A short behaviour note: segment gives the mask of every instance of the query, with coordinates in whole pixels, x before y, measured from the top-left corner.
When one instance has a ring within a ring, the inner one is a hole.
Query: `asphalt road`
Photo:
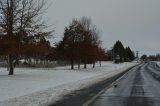
[[[49,105],[50,106],[86,106],[91,102],[87,102],[89,101],[98,94],[104,89],[109,86],[116,80],[118,79],[127,72],[134,67],[136,66],[134,66],[117,75],[110,78],[108,78],[102,81],[92,85],[86,88],[81,89],[73,92],[73,93],[66,95],[65,95],[63,99],[56,102],[56,103]]]
[[[115,82],[114,82],[113,86],[112,86],[95,99],[89,106],[160,106],[160,68],[157,64],[153,62],[148,62],[150,63],[145,63],[141,65],[136,67],[131,70],[125,75],[120,79]]]

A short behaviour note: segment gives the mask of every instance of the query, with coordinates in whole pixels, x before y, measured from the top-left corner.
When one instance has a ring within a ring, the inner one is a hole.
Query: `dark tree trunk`
[[[73,71],[74,67],[74,62],[75,61],[71,60],[71,68]]]
[[[14,19],[14,12],[13,14],[14,8],[14,3],[13,5],[14,1],[13,3],[14,0],[10,0],[10,1],[11,2],[7,1],[8,4],[7,9],[7,17],[6,15],[7,21],[7,25],[8,23],[7,28],[8,28],[7,31],[7,35],[9,36],[13,36],[13,27],[14,21],[13,23]],[[13,75],[14,73],[13,59],[13,55],[11,55],[12,53],[9,55],[9,74],[7,75]]]
[[[100,66],[101,68],[101,61],[99,61]]]
[[[78,65],[78,69],[80,69],[80,64],[81,62],[79,60]]]
[[[95,62],[93,62],[93,68],[95,68]]]
[[[7,75],[13,75],[14,73],[13,60],[13,59],[12,55],[9,55],[9,74]]]
[[[84,63],[84,67],[86,70],[87,67],[86,60]]]

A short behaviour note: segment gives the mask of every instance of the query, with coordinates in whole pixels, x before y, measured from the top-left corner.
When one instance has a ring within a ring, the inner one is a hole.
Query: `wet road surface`
[[[133,68],[137,66],[132,66],[134,67],[131,67],[123,72],[118,74],[117,75],[110,78],[108,78],[102,81],[92,85],[86,88],[81,89],[73,92],[70,94],[64,96],[62,100],[60,100],[53,104],[49,105],[50,106],[87,106],[90,102],[88,103],[89,100],[99,93],[104,89],[109,86],[116,80],[120,78],[122,76],[127,72]]]
[[[118,85],[115,87],[113,86],[108,89],[103,93],[88,106],[160,106],[160,68],[156,63],[152,62],[149,63],[140,65],[140,66],[134,68],[125,75],[121,79],[116,81],[113,85]]]

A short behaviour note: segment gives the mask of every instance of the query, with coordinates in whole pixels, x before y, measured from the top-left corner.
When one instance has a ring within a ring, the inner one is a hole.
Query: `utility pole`
[[[139,57],[138,54],[139,56],[139,51],[136,51],[136,56],[137,62],[139,61]]]

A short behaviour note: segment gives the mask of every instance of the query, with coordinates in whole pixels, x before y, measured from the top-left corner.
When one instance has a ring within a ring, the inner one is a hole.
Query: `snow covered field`
[[[136,64],[137,63],[132,63],[114,64],[110,62],[102,62],[102,67],[96,66],[95,70],[89,65],[88,64],[88,69],[83,69],[79,70],[75,69],[76,70],[70,70],[70,67],[66,67],[48,68],[16,68],[15,71],[15,75],[11,76],[6,75],[8,74],[8,73],[5,68],[0,68],[0,106],[44,106],[53,103],[58,100],[62,98],[65,95],[72,92],[72,91],[77,90],[83,88],[100,81],[115,75]]]

